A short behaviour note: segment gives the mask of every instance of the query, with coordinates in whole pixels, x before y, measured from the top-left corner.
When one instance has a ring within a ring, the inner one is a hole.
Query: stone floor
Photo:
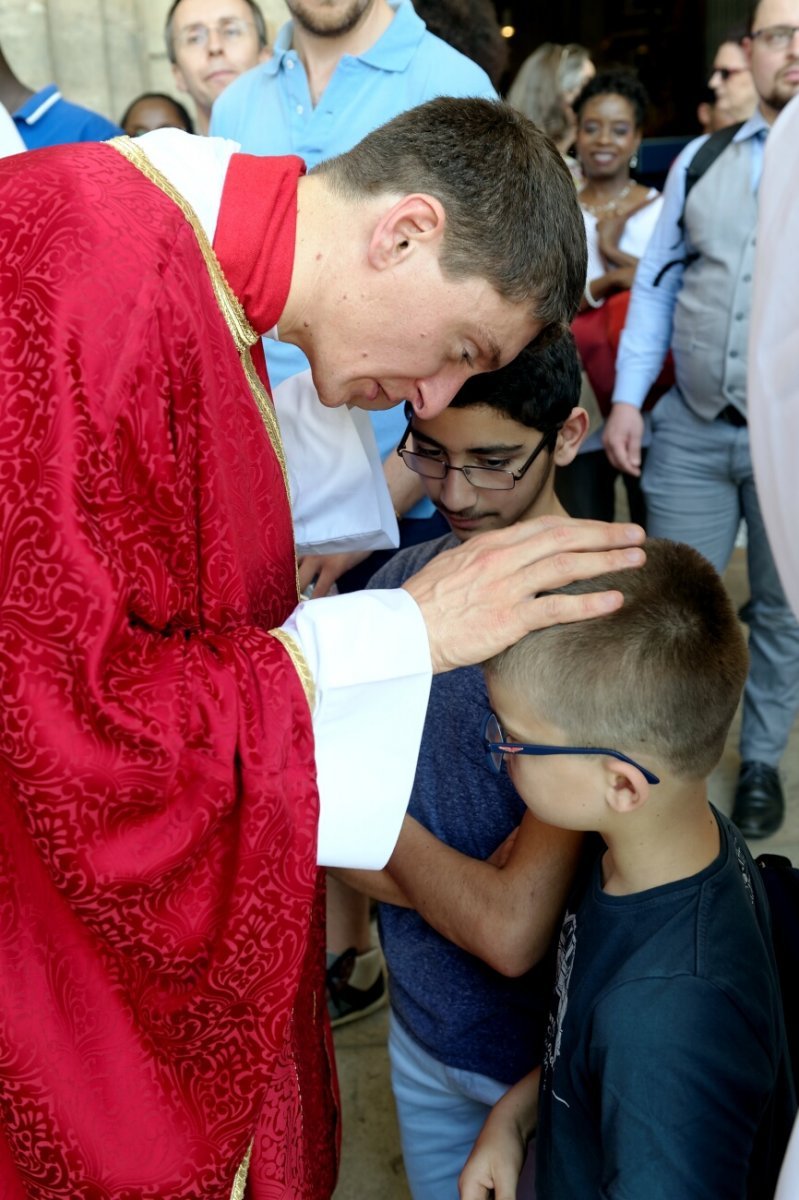
[[[336,1048],[343,1108],[343,1149],[340,1181],[335,1193],[335,1200],[410,1200],[404,1175],[389,1081],[385,1047],[387,1023],[386,1009],[336,1032]],[[751,844],[756,853],[766,851],[784,853],[799,865],[799,725],[797,721],[782,766],[782,774],[788,810],[784,827],[772,838]],[[711,782],[711,798],[721,810],[729,812],[738,768],[738,723],[737,719],[727,743],[727,750]],[[738,550],[725,578],[736,603],[741,605],[747,596],[743,552]]]

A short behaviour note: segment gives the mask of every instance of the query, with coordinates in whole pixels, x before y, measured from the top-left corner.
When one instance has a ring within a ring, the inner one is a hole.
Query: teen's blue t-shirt
[[[414,910],[380,904],[381,942],[389,970],[391,1005],[400,1024],[431,1055],[448,1066],[484,1075],[510,1085],[539,1063],[551,981],[551,961],[538,966],[520,978],[506,978],[438,933]],[[519,824],[526,810],[506,774],[495,776],[486,763],[481,731],[489,705],[481,669],[469,667],[434,676],[409,813],[446,844],[470,856],[484,861]],[[400,552],[370,580],[369,588],[389,588],[399,586],[438,553],[460,543],[450,534]]]

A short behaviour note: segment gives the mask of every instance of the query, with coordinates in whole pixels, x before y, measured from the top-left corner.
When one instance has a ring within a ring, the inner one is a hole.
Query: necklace
[[[581,207],[591,215],[597,217],[601,217],[615,208],[629,195],[634,186],[634,181],[629,180],[623,189],[615,197],[603,204],[599,205],[594,205],[580,200]]]

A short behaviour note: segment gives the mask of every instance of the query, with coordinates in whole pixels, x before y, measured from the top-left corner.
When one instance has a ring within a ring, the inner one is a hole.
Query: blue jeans
[[[490,1110],[506,1091],[509,1086],[482,1075],[449,1067],[437,1060],[409,1035],[391,1012],[388,1043],[392,1085],[396,1104],[405,1169],[413,1200],[458,1200],[458,1177]],[[534,1154],[530,1151],[517,1192],[517,1200],[534,1200]]]
[[[741,518],[747,525],[747,559],[750,599],[739,614],[749,627],[750,670],[745,684],[740,750],[742,759],[778,765],[799,707],[799,626],[787,603],[771,553],[755,489],[747,428],[730,425],[721,419],[701,421],[684,402],[677,388],[670,390],[652,412],[652,438],[642,478],[648,516],[648,534],[685,542],[703,554],[721,574],[729,562]]]

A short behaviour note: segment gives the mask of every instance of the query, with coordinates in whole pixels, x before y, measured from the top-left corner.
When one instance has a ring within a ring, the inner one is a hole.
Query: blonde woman
[[[580,177],[578,163],[569,154],[576,136],[576,119],[570,105],[596,72],[587,48],[573,43],[564,45],[547,42],[538,47],[523,63],[510,87],[507,98],[512,105],[527,116],[550,137],[566,160],[576,178]]]

